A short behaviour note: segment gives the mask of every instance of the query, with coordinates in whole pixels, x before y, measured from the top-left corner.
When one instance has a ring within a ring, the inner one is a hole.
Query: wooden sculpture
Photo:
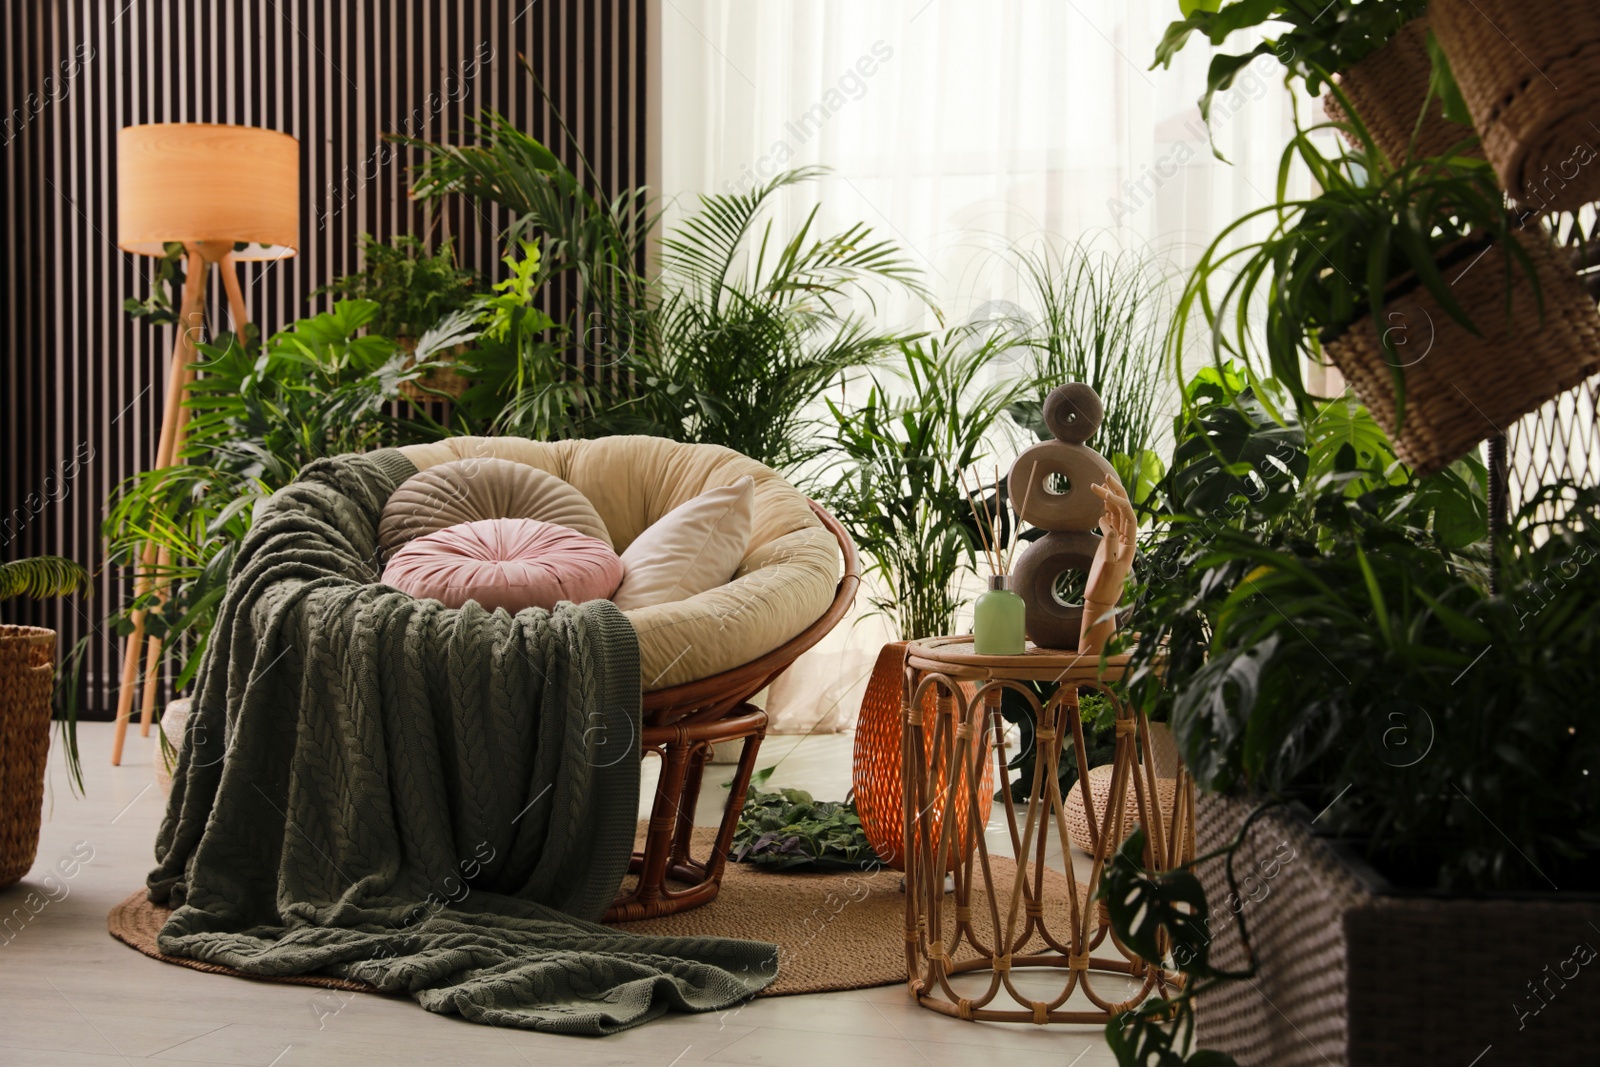
[[[1132,562],[1136,525],[1129,500],[1109,462],[1086,443],[1103,423],[1103,405],[1094,390],[1084,383],[1070,383],[1054,389],[1044,401],[1044,420],[1056,439],[1029,447],[1014,462],[1009,477],[1009,496],[1019,502],[1018,519],[1048,532],[1029,546],[1014,566],[1012,585],[1027,604],[1027,637],[1039,648],[1098,652],[1115,626],[1113,613]],[[1083,605],[1069,604],[1057,597],[1056,586],[1062,575],[1072,570],[1088,574],[1090,594]],[[1093,532],[1097,525],[1106,533],[1104,537]]]

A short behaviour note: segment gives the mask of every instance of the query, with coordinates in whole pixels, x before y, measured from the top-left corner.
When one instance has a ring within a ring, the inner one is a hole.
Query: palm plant
[[[88,572],[74,561],[59,556],[38,556],[0,563],[0,602],[21,596],[43,599],[69,595],[87,587],[89,582]]]
[[[864,403],[849,406],[827,399],[835,426],[829,445],[839,456],[832,469],[839,481],[825,493],[881,583],[883,592],[872,597],[873,607],[893,617],[904,640],[951,633],[955,616],[966,601],[959,580],[977,564],[978,537],[962,473],[990,456],[996,439],[1011,426],[1006,410],[1033,383],[1012,379],[984,386],[981,379],[993,359],[1010,341],[1003,333],[980,335],[964,327],[937,337],[900,344],[901,362],[873,373]]]
[[[663,270],[635,327],[624,332],[635,342],[633,351],[618,354],[640,383],[639,409],[667,435],[687,441],[725,445],[777,469],[792,470],[821,451],[812,423],[815,402],[845,371],[866,365],[916,337],[880,331],[850,307],[856,297],[874,304],[868,282],[876,280],[927,296],[913,269],[891,241],[876,239],[870,228],[858,223],[834,234],[815,236],[816,207],[786,241],[774,236],[772,222],[759,223],[772,198],[784,188],[819,177],[821,168],[804,168],[781,173],[748,193],[701,196],[699,210],[663,239]]]
[[[564,320],[569,341],[581,349],[570,362],[592,375],[605,370],[606,361],[597,350],[627,351],[628,339],[620,334],[645,304],[644,260],[646,241],[657,221],[645,189],[629,190],[608,200],[590,191],[599,184],[566,167],[544,144],[520,130],[504,116],[490,109],[471,120],[480,143],[460,147],[396,136],[394,140],[422,150],[428,157],[418,169],[411,191],[414,198],[428,202],[455,193],[499,205],[512,217],[504,237],[513,251],[527,234],[537,233],[543,248],[541,280],[572,280]],[[592,171],[569,134],[581,171]]]

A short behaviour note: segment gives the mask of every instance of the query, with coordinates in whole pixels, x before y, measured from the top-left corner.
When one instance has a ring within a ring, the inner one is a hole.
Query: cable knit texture
[[[776,977],[775,946],[723,939],[628,936],[595,924],[626,873],[638,804],[640,692],[638,645],[629,622],[607,601],[509,613],[419,601],[378,583],[376,529],[386,499],[416,468],[397,451],[317,461],[265,505],[239,551],[204,661],[149,884],[151,900],[177,909],[159,936],[160,950],[264,975],[319,973],[360,979],[416,998],[426,1009],[486,1023],[576,1034],[611,1034],[672,1011],[714,1011],[751,996]]]

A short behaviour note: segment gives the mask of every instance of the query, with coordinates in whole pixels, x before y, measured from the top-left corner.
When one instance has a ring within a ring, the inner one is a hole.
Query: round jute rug
[[[746,864],[729,863],[717,898],[707,905],[671,916],[614,925],[619,930],[644,934],[716,936],[776,943],[780,949],[778,979],[761,995],[772,996],[838,991],[899,983],[905,979],[904,929],[905,907],[901,873],[885,870],[868,873],[801,873],[765,871]],[[156,945],[157,934],[171,912],[149,902],[141,889],[111,909],[108,924],[111,935],[151,958],[197,970],[255,978],[224,966],[161,954]],[[368,984],[339,978],[308,975],[260,980],[367,992],[375,990]],[[991,932],[987,897],[978,892],[973,902],[974,928],[987,940]],[[1064,874],[1046,871],[1045,900],[1065,902],[1067,884]],[[991,856],[991,868],[998,884],[1010,886],[1016,867],[1009,859]],[[694,854],[707,854],[714,830],[696,830]]]

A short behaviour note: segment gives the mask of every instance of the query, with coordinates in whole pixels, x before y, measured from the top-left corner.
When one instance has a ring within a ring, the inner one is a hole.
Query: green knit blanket
[[[320,460],[264,504],[238,554],[197,681],[189,726],[149,881],[151,900],[176,909],[158,937],[161,951],[268,977],[315,973],[355,979],[414,996],[426,1009],[480,1022],[575,1034],[608,1034],[674,1011],[714,1011],[751,996],[776,978],[775,946],[727,939],[629,936],[596,924],[625,875],[636,825],[639,784],[640,672],[636,634],[610,601],[508,614],[420,601],[379,583],[375,530],[388,496],[415,468],[398,451]]]

